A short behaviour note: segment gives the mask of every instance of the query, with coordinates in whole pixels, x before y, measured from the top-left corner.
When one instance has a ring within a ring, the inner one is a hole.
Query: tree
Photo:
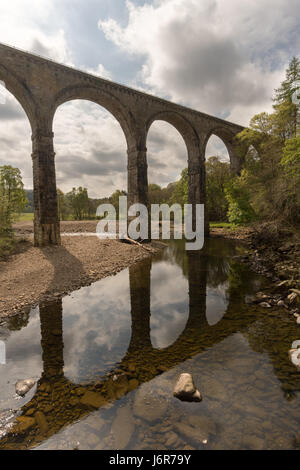
[[[176,182],[171,196],[168,204],[172,204],[176,203],[181,205],[188,204],[188,169],[186,168],[181,172],[181,176],[178,182]]]
[[[26,190],[25,192],[20,170],[8,165],[0,166],[0,231],[10,231],[12,224],[24,210],[27,203]]]
[[[59,189],[57,189],[58,212],[59,216],[59,220],[67,220],[69,212],[70,212],[70,208],[68,203],[68,199],[63,192]]]
[[[280,191],[280,196],[278,204],[281,204],[282,209],[286,215],[290,222],[296,223],[300,222],[300,145],[300,137],[295,137],[295,138],[287,140],[283,149],[283,156],[281,160],[281,165],[283,169],[283,180],[281,183],[283,187],[283,191]]]
[[[122,196],[126,196],[126,192],[123,190],[117,190],[110,196],[109,200],[109,204],[110,202],[114,207],[116,211],[116,215],[118,218],[119,214],[119,197]]]
[[[275,95],[273,99],[274,103],[274,108],[276,113],[276,117],[279,122],[279,126],[282,132],[284,124],[285,130],[285,138],[289,138],[296,137],[299,124],[299,107],[292,102],[292,94],[297,90],[296,82],[300,80],[300,59],[293,57],[286,71],[286,77],[279,88],[275,90]]]
[[[251,222],[255,219],[255,213],[251,205],[250,198],[250,194],[246,182],[246,174],[245,170],[243,170],[240,177],[237,177],[231,180],[227,185],[225,190],[225,194],[229,204],[228,213],[228,218],[230,222],[236,225],[243,225],[247,224]]]
[[[206,161],[206,203],[208,208],[209,220],[214,221],[224,221],[227,219],[228,203],[225,193],[225,187],[232,177],[229,163],[220,161],[219,157],[213,156]]]
[[[88,210],[88,199],[89,201],[87,188],[79,187],[77,188],[73,188],[71,192],[67,193],[66,197],[68,198],[69,203],[72,210],[72,214],[75,220],[83,220]]]

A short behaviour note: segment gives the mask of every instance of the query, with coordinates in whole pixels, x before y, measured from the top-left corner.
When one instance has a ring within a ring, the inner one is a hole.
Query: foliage
[[[87,188],[84,188],[80,186],[80,187],[76,188],[72,188],[71,192],[67,193],[66,197],[70,207],[72,211],[72,214],[75,220],[83,220],[88,211],[88,193]]]
[[[225,188],[232,177],[229,163],[220,161],[218,157],[214,156],[209,158],[206,164],[206,202],[209,216],[209,220],[218,221],[225,221],[227,217],[228,205],[228,201],[225,194]]]
[[[169,204],[171,205],[175,203],[179,204],[182,206],[188,203],[188,169],[186,168],[181,172],[181,176],[178,182],[176,182],[173,189],[172,194],[169,199]]]
[[[11,231],[12,223],[17,220],[18,216],[23,212],[27,202],[26,193],[23,184],[20,170],[8,165],[0,167],[0,233]]]
[[[246,174],[243,170],[241,177],[234,178],[228,183],[225,189],[225,194],[229,205],[228,210],[228,218],[230,222],[236,225],[243,225],[247,224],[251,222],[255,219],[255,214],[250,202],[250,195],[247,187],[246,180]]]
[[[299,174],[299,162],[300,158],[298,133],[299,129],[299,107],[292,103],[292,96],[295,90],[294,82],[300,79],[300,62],[297,58],[293,58],[286,72],[286,77],[279,88],[275,90],[273,112],[269,114],[264,112],[253,117],[249,127],[238,135],[238,141],[250,148],[247,155],[244,167],[243,181],[239,180],[239,186],[248,189],[248,202],[259,220],[263,221],[276,219],[293,224],[299,223],[299,187],[300,183]],[[235,194],[239,199],[241,194],[233,193],[228,197],[231,197],[230,218],[235,217],[240,203],[234,200]]]
[[[15,240],[13,235],[12,226],[13,222],[17,220],[19,215],[23,212],[27,202],[26,193],[24,189],[20,170],[11,166],[1,166],[0,169],[0,258],[7,256],[13,249],[15,244]]]
[[[300,149],[300,137],[295,137],[286,141],[283,150],[283,156],[281,160],[281,165],[283,169],[283,177],[281,183],[282,188],[280,201],[277,202],[281,204],[282,209],[290,222],[296,223],[300,223]]]

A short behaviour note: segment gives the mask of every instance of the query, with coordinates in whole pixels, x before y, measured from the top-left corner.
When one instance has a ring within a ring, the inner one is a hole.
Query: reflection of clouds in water
[[[7,338],[5,342],[6,350],[6,365],[0,365],[0,379],[1,401],[12,397],[15,392],[15,383],[19,380],[33,377],[37,379],[41,376],[42,370],[41,343],[40,325],[38,309],[34,309],[31,314],[28,325],[20,330],[12,332]]]
[[[87,372],[86,368],[93,364],[97,368],[101,369],[101,364],[104,358],[114,361],[122,359],[126,352],[129,344],[131,332],[129,282],[128,270],[124,270],[115,276],[104,279],[88,287],[83,288],[75,293],[70,297],[66,297],[63,301],[63,312],[65,375],[74,380],[79,379],[80,370]]]
[[[158,348],[163,348],[173,343],[178,337],[184,329],[188,318],[189,305],[188,296],[188,280],[183,276],[181,268],[177,265],[172,265],[166,262],[162,262],[152,266],[151,279],[151,339],[153,347]]]
[[[226,297],[226,291],[228,287],[228,282],[224,283],[215,288],[207,287],[206,314],[206,318],[209,325],[212,326],[218,323],[223,317],[225,315],[228,304],[228,300]]]

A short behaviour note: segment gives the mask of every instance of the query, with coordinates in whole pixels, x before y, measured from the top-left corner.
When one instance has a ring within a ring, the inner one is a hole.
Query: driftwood
[[[127,236],[122,236],[119,240],[123,243],[131,244],[136,245],[144,249],[149,252],[150,251],[152,251],[153,250],[149,247],[147,247],[141,243],[134,240]]]

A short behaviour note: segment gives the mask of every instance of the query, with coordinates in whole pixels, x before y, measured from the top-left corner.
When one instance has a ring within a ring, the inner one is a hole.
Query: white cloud
[[[126,84],[247,126],[251,117],[258,112],[271,110],[273,89],[280,84],[289,59],[300,50],[300,36],[298,32],[300,6],[297,0],[263,0],[259,1],[216,0],[154,0],[140,5],[127,0],[128,22],[111,18],[99,21],[98,25],[112,45],[111,63],[101,57],[97,58],[98,67],[87,67],[88,72],[118,81],[116,61],[122,54],[122,65],[142,64],[134,80]],[[87,186],[92,197],[109,195],[116,189],[127,189],[127,161],[124,135],[117,121],[101,107],[85,102],[72,102],[58,109],[54,130],[58,186],[67,192],[73,186]],[[71,49],[69,44],[77,44],[77,31],[71,29],[72,16],[62,15],[56,0],[12,0],[0,3],[0,42],[8,43],[83,69],[82,60],[76,62],[76,49]],[[12,97],[8,96],[6,104],[0,106],[0,164],[11,164],[21,169],[26,187],[32,187],[32,174],[30,128],[25,115]],[[178,178],[186,163],[186,147],[177,131],[163,122],[157,122],[151,127],[148,138],[149,181],[164,185]],[[226,150],[216,137],[208,142],[207,155],[226,155]],[[96,36],[87,30],[84,41],[87,49]],[[98,20],[87,2],[85,15],[94,15],[95,29]],[[61,0],[60,5],[68,6],[66,0]],[[106,40],[99,33],[99,43]]]
[[[60,28],[56,28],[52,20],[55,15],[54,9],[54,5],[47,0],[12,0],[9,2],[1,2],[0,7],[0,42],[1,42],[48,57],[59,62],[63,62],[72,65],[72,57],[66,41],[64,29]],[[52,29],[48,27],[52,24]]]
[[[98,64],[97,68],[95,69],[88,69],[87,72],[92,74],[95,75],[99,76],[108,80],[112,80],[112,78],[111,73],[102,65],[104,64]]]
[[[54,140],[56,156],[57,184],[63,191],[70,191],[73,186],[84,186],[88,188],[90,197],[102,197],[110,195],[116,189],[127,189],[127,175],[126,170],[127,164],[126,141],[122,130],[116,119],[102,107],[88,101],[76,100],[58,107],[54,121]]]
[[[146,85],[160,95],[209,113],[224,116],[246,125],[254,113],[270,108],[273,90],[283,77],[284,69],[292,51],[299,49],[300,41],[295,33],[300,17],[300,9],[295,0],[284,1],[282,0],[254,2],[241,2],[237,0],[206,0],[201,2],[194,0],[166,0],[137,6],[128,0],[129,18],[128,26],[122,27],[114,19],[100,20],[98,24],[106,37],[127,53],[142,56],[145,60],[140,76]],[[297,42],[292,48],[290,42],[293,36]]]

